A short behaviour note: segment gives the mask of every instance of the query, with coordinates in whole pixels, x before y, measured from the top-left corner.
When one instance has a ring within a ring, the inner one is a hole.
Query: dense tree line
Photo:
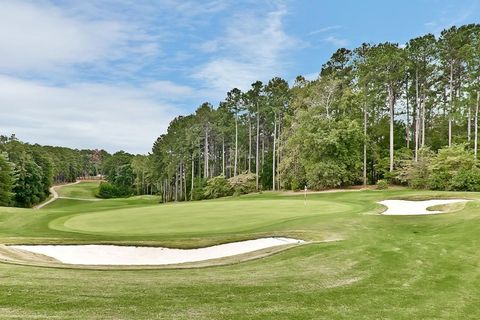
[[[12,205],[22,207],[30,207],[46,199],[50,195],[49,188],[54,184],[73,182],[78,178],[96,176],[102,173],[103,161],[111,156],[104,150],[76,150],[63,147],[41,146],[37,144],[33,145],[21,142],[14,135],[10,137],[0,136],[0,206]]]
[[[464,148],[462,155],[471,157],[475,168],[478,142],[478,111],[480,83],[480,26],[475,24],[445,29],[438,38],[429,34],[410,40],[404,47],[394,43],[364,44],[352,50],[341,48],[323,65],[318,79],[311,81],[299,76],[290,88],[286,80],[274,78],[267,83],[257,81],[245,92],[235,88],[228,92],[224,100],[215,108],[209,103],[203,103],[194,114],[178,117],[172,121],[166,133],[160,136],[154,144],[149,164],[149,183],[154,191],[160,193],[165,201],[201,198],[209,179],[219,176],[228,178],[247,173],[255,174],[255,189],[297,189],[307,185],[313,188],[328,188],[363,183],[374,183],[380,179],[407,184],[405,169],[415,167],[416,163],[426,159],[420,155],[430,152],[434,154],[445,146],[457,151]],[[214,183],[223,185],[218,178]]]
[[[414,187],[447,190],[480,190],[479,165],[477,161],[478,145],[478,116],[480,97],[480,25],[473,24],[445,29],[438,37],[428,34],[411,40],[403,46],[394,43],[364,44],[354,50],[339,48],[322,67],[317,79],[310,81],[299,75],[291,86],[286,80],[276,77],[265,83],[256,80],[246,92],[234,87],[216,107],[207,102],[200,105],[193,114],[174,118],[167,131],[156,140],[150,155],[133,155],[123,152],[110,155],[103,151],[79,150],[23,144],[13,139],[1,138],[0,149],[5,154],[0,159],[0,179],[13,189],[7,192],[0,190],[0,202],[13,192],[16,205],[29,206],[47,197],[50,183],[73,181],[77,176],[103,173],[109,181],[101,185],[99,196],[107,198],[137,194],[160,194],[163,202],[192,200],[264,190],[312,188],[318,189],[361,184],[373,184],[380,180],[410,185]]]

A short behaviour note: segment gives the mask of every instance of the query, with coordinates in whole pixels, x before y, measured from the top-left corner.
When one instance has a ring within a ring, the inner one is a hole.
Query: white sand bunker
[[[377,202],[387,207],[386,211],[382,212],[383,215],[425,215],[442,213],[442,211],[431,211],[426,209],[433,206],[455,203],[464,202],[470,201],[463,199],[446,199],[442,200],[432,200],[418,201],[396,200],[388,200]]]
[[[226,257],[248,253],[259,250],[278,246],[304,243],[304,241],[295,239],[278,237],[265,238],[236,242],[195,249],[174,249],[158,247],[147,247],[104,245],[16,245],[10,247],[40,254],[46,255],[66,264],[89,265],[162,265],[177,264],[189,262],[195,262]]]

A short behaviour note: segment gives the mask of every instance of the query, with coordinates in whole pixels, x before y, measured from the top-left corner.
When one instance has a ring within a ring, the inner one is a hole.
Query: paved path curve
[[[59,198],[60,198],[56,190],[56,188],[62,187],[65,186],[72,185],[80,183],[80,181],[75,181],[77,182],[72,183],[54,186],[52,186],[49,190],[53,197],[46,201],[34,207],[34,209],[40,209],[45,206],[53,202]]]

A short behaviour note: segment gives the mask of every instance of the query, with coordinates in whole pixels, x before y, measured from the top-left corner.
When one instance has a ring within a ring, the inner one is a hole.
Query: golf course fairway
[[[97,182],[84,182],[57,189],[60,198],[38,210],[0,207],[0,319],[475,319],[480,317],[480,254],[480,194],[474,193],[421,191],[401,188],[308,194],[306,203],[302,194],[270,192],[207,201],[161,204],[158,197],[149,196],[93,201]],[[197,248],[267,237],[286,237],[304,240],[304,244],[268,249],[243,255],[203,262],[157,267],[94,267],[66,266],[42,256],[16,254],[7,245],[58,244],[99,244],[145,246],[176,248]],[[376,202],[393,199],[414,200],[443,199],[468,199],[473,201],[436,207],[442,214],[415,216],[388,216],[379,214],[387,209]]]

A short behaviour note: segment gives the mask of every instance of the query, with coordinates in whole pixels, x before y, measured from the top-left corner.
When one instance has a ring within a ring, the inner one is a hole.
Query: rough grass
[[[163,245],[193,247],[269,235],[293,235],[309,241],[343,237],[342,241],[301,245],[263,258],[229,265],[179,270],[85,270],[46,268],[0,263],[0,318],[13,319],[288,319],[474,319],[480,317],[480,256],[478,252],[480,240],[480,201],[469,201],[463,209],[451,214],[426,216],[385,216],[372,214],[382,209],[374,202],[385,199],[419,197],[465,198],[480,199],[480,194],[425,192],[395,189],[382,191],[361,191],[310,195],[305,208],[302,196],[284,196],[274,193],[204,202],[157,205],[157,199],[151,197],[94,202],[60,199],[42,210],[0,208],[0,243],[107,243]]]

